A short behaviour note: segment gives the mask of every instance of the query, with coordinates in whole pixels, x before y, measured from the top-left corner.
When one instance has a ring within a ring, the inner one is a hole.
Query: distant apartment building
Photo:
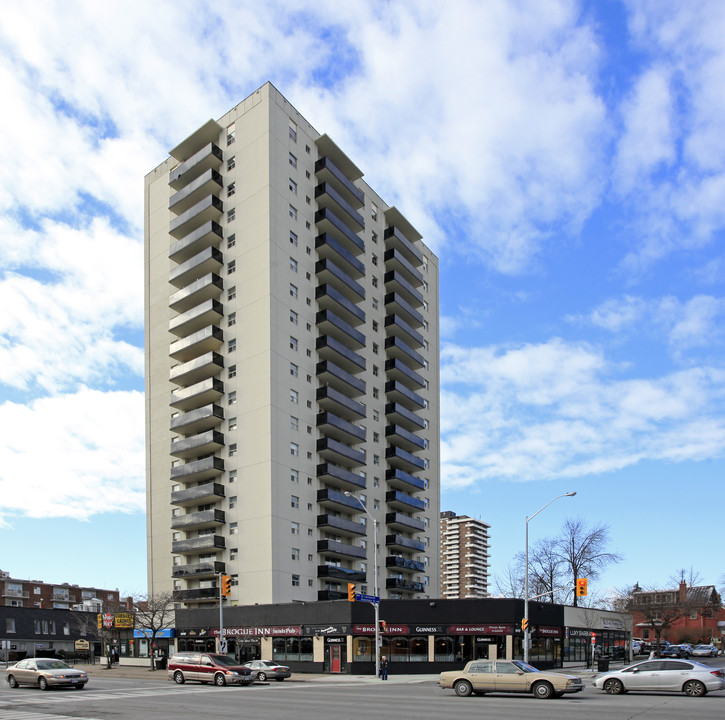
[[[415,227],[396,207],[386,204],[362,178],[363,172],[327,134],[321,134],[268,82],[218,120],[210,120],[170,151],[170,156],[145,178],[145,274],[147,495],[149,592],[172,592],[176,602],[192,609],[218,603],[220,573],[232,576],[231,605],[346,599],[349,581],[365,594],[377,588],[386,600],[439,597],[439,371],[438,264]]]
[[[440,512],[441,560],[441,597],[450,599],[459,598],[486,597],[488,593],[489,565],[489,524],[465,515],[458,516],[452,511]]]
[[[101,589],[87,586],[72,585],[67,583],[55,584],[34,580],[12,578],[9,573],[0,570],[0,596],[2,605],[12,607],[55,609],[71,609],[76,605],[87,605],[96,600],[112,606],[118,606],[120,601],[118,590]]]

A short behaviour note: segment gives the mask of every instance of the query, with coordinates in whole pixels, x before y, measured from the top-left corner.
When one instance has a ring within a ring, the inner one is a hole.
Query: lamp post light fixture
[[[369,516],[373,523],[374,539],[373,555],[374,567],[374,596],[379,598],[378,571],[378,545],[377,541],[378,529],[378,521],[369,511],[366,504],[356,495],[348,491],[344,491],[345,496],[355,499],[363,510]],[[380,657],[379,653],[380,639],[379,602],[373,602],[374,610],[375,636],[374,642],[375,670],[375,676],[379,678],[380,672]]]
[[[562,494],[555,497],[547,503],[532,515],[526,517],[525,530],[525,567],[524,610],[524,618],[527,622],[523,633],[524,653],[524,662],[529,663],[530,637],[530,623],[528,622],[529,610],[529,535],[528,530],[530,521],[550,505],[557,500],[564,497],[572,497],[576,495],[575,491]]]

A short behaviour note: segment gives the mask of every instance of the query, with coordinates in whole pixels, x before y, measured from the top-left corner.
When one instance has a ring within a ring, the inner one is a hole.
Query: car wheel
[[[466,697],[472,695],[472,687],[471,683],[465,680],[458,680],[454,686],[454,690],[457,695],[461,697]]]
[[[46,678],[41,676],[39,679],[38,683],[41,690],[46,691],[44,690],[48,690],[48,683]]]
[[[538,682],[534,684],[532,691],[535,697],[539,699],[548,699],[552,697],[554,693],[553,688],[551,684],[547,682]]]
[[[258,671],[257,678],[258,680],[263,682],[267,680],[267,676],[265,672],[260,671],[259,673]]]
[[[173,676],[173,679],[175,683],[180,684],[184,684],[185,680],[183,673],[180,671],[176,671]]]
[[[690,680],[684,684],[683,689],[684,694],[695,697],[703,696],[708,692],[705,686],[702,682],[695,680]]]
[[[226,681],[224,675],[221,673],[217,673],[214,677],[214,684],[217,686],[224,686],[226,685]]]
[[[13,675],[9,675],[8,678],[8,683],[11,688],[16,688],[20,685],[19,684],[16,679]]]
[[[624,691],[624,687],[621,681],[617,679],[609,679],[603,684],[603,689],[606,693],[611,694],[622,694]]]

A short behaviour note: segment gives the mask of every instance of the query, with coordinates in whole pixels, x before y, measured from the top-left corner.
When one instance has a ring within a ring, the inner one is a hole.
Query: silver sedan
[[[38,687],[42,690],[63,686],[83,689],[88,680],[88,675],[83,671],[73,668],[62,661],[50,658],[28,658],[20,661],[6,669],[6,679],[11,688],[16,688],[20,685],[29,685]]]
[[[244,663],[244,667],[251,669],[253,674],[257,680],[264,681],[268,679],[274,679],[277,681],[281,681],[291,676],[290,668],[268,660],[257,660]]]

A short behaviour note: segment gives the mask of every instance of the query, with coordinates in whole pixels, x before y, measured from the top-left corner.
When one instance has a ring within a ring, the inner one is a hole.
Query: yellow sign
[[[89,641],[82,639],[77,639],[74,643],[75,650],[79,651],[90,650],[90,645]]]
[[[117,613],[115,616],[115,628],[127,628],[134,629],[134,617],[133,613]]]
[[[98,614],[97,619],[99,629],[104,628],[109,629],[113,627],[123,629],[134,629],[134,617],[133,613],[116,613],[118,614],[107,613],[103,614]]]

